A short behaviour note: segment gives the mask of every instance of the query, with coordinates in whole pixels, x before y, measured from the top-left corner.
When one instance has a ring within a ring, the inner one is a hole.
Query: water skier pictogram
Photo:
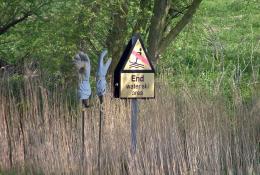
[[[144,65],[140,63],[138,63],[139,58],[143,63],[143,60],[145,60],[145,58],[143,58],[142,53],[142,48],[140,48],[138,52],[136,52],[133,50],[132,54],[134,55],[136,60],[135,61],[135,62],[128,61],[132,64],[129,65],[130,68],[134,68],[132,67],[137,68],[144,68]]]

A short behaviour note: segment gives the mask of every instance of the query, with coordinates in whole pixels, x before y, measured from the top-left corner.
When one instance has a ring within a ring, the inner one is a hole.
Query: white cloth
[[[79,91],[79,97],[81,100],[85,99],[89,99],[89,98],[91,94],[91,89],[89,80],[90,76],[91,65],[90,64],[90,60],[87,54],[83,53],[84,52],[79,52],[74,58],[74,62],[78,70],[80,78],[78,93]],[[81,71],[82,70],[84,71]]]
[[[96,85],[97,95],[99,96],[103,96],[106,92],[106,75],[109,67],[112,61],[111,57],[104,65],[104,58],[107,54],[107,50],[103,50],[99,58],[98,65],[98,69],[96,73]]]

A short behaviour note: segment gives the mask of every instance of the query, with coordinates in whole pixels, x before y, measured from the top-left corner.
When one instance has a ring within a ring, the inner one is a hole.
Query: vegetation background
[[[103,174],[260,174],[260,116],[260,0],[254,0],[160,0],[118,0],[114,1],[100,0],[63,0],[15,0],[11,1],[0,0],[0,80],[0,174],[52,174],[83,174],[83,168],[86,174],[97,174],[97,146],[98,107],[97,98],[93,95],[93,106],[88,113],[86,124],[86,163],[81,167],[81,118],[80,107],[77,100],[77,76],[71,59],[80,49],[90,55],[93,76],[95,73],[98,57],[103,48],[108,48],[109,56],[113,58],[111,74],[129,38],[136,32],[140,33],[143,39],[157,71],[157,99],[141,102],[138,132],[138,152],[134,158],[129,153],[129,108],[129,102],[113,99],[110,90],[105,100],[105,125],[104,148],[102,156]]]

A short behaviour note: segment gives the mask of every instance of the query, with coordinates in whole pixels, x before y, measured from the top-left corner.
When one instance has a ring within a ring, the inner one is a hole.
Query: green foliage
[[[134,30],[136,23],[146,23],[146,27],[140,24],[141,28],[137,30],[142,34],[145,41],[147,40],[148,28],[152,14],[152,5],[154,1],[150,1],[143,11],[139,0],[133,0],[128,3],[128,12],[124,14],[123,6],[125,1],[121,0],[112,2],[107,0],[97,1],[93,0],[83,1],[78,0],[56,1],[49,0],[39,1],[24,0],[20,1],[12,1],[2,0],[0,3],[0,14],[2,17],[0,20],[0,25],[7,23],[13,16],[18,17],[27,11],[31,11],[34,13],[28,19],[11,28],[4,34],[0,36],[0,59],[4,59],[10,63],[17,63],[35,60],[38,62],[50,85],[69,83],[74,84],[76,79],[71,59],[79,49],[88,53],[92,62],[92,74],[94,74],[96,67],[98,55],[103,48],[107,46],[107,39],[113,27],[112,24],[115,13],[122,12],[122,15],[126,15],[128,32],[124,39],[126,43]],[[259,12],[260,4],[257,0],[220,0],[216,1],[212,0],[204,0],[196,16],[191,24],[185,28],[185,31],[180,34],[175,42],[169,47],[165,53],[161,53],[161,59],[158,68],[159,72],[170,72],[168,79],[171,84],[176,87],[180,87],[185,83],[191,86],[197,85],[213,94],[218,93],[222,93],[229,97],[233,97],[233,89],[239,89],[244,98],[248,98],[259,90],[260,38]],[[174,1],[175,7],[179,10],[188,5],[191,1]],[[171,25],[175,25],[178,20],[174,20]]]
[[[4,35],[0,35],[2,43],[8,43],[2,45],[1,50],[0,48],[2,57],[12,63],[16,63],[20,59],[26,57],[26,59],[35,59],[40,62],[42,67],[47,69],[48,71],[53,72],[57,71],[64,57],[68,55],[72,57],[76,48],[75,41],[77,36],[75,33],[77,27],[74,23],[75,23],[77,14],[80,8],[78,4],[70,1],[63,2],[61,1],[57,1],[49,4],[43,8],[39,9],[37,16],[35,15],[31,17],[27,20],[21,23],[14,27],[8,32]]]
[[[181,86],[185,83],[192,87],[197,86],[207,89],[211,94],[222,93],[228,98],[234,97],[234,91],[238,90],[246,101],[251,98],[252,94],[260,90],[252,87],[259,85],[260,65],[260,41],[259,35],[260,31],[259,22],[259,10],[260,4],[256,1],[247,1],[243,0],[235,1],[230,1],[222,0],[220,1],[204,1],[201,6],[196,16],[193,21],[179,37],[169,50],[163,55],[159,65],[160,69],[171,69],[174,74],[168,77],[169,81],[176,87]]]

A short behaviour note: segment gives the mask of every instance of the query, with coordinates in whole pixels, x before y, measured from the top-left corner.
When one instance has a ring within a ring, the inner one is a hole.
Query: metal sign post
[[[136,153],[137,137],[137,125],[138,109],[138,103],[137,99],[132,99],[131,102],[131,153],[134,154]]]
[[[138,108],[138,104],[137,99],[146,99],[155,97],[155,90],[154,79],[155,71],[153,66],[149,58],[143,43],[139,35],[134,35],[128,43],[125,50],[122,55],[114,73],[114,94],[115,98],[122,98],[131,100],[131,151],[133,154],[136,152],[137,138],[137,126]]]

